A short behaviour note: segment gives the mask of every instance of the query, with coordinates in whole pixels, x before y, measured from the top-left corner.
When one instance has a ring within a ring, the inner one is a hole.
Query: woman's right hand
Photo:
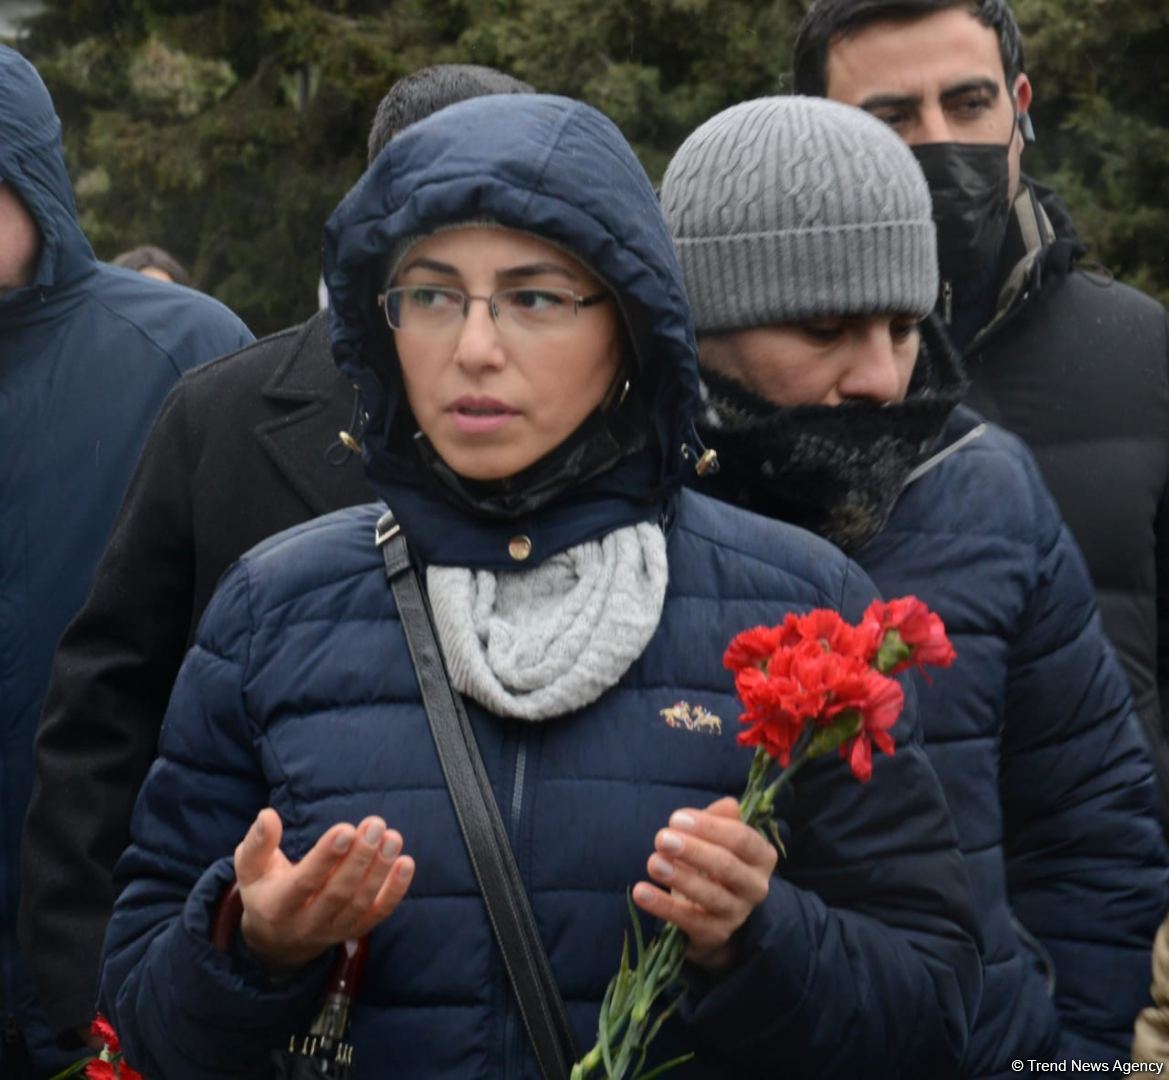
[[[357,828],[344,822],[330,827],[298,864],[290,862],[279,849],[283,823],[274,809],[263,809],[235,851],[234,864],[244,909],[240,929],[247,948],[272,973],[287,973],[301,968],[338,943],[363,936],[392,913],[406,893],[414,872],[414,861],[401,853],[402,837],[377,816],[364,819]]]

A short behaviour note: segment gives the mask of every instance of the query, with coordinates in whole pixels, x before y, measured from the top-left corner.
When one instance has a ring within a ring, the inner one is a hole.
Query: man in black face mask
[[[1106,630],[1129,677],[1156,761],[1162,793],[1162,818],[1169,821],[1169,762],[1164,705],[1169,705],[1169,325],[1163,307],[1137,291],[1076,267],[1085,250],[1060,199],[1019,172],[1023,145],[1034,138],[1028,113],[1033,89],[1024,70],[1019,30],[1006,0],[814,0],[802,23],[794,51],[795,91],[859,106],[890,125],[913,150],[930,186],[937,229],[940,279],[938,309],[951,342],[961,351],[971,386],[965,401],[984,415],[1017,433],[1028,443],[1090,568]]]

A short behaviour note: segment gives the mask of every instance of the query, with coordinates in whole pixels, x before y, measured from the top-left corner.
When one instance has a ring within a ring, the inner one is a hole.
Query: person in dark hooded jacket
[[[1150,947],[1161,914],[1169,903],[1169,870],[1158,826],[1152,769],[1131,695],[1103,631],[1083,561],[1022,443],[960,405],[964,376],[938,321],[931,317],[937,273],[929,190],[910,152],[887,127],[860,110],[815,98],[785,97],[742,103],[710,119],[686,140],[667,169],[661,194],[693,305],[706,399],[699,430],[723,463],[718,476],[695,485],[745,508],[806,526],[853,556],[887,596],[916,595],[943,617],[958,660],[918,696],[927,748],[949,798],[979,903],[983,935],[984,987],[963,1076],[1012,1076],[1014,1060],[1113,1062],[1127,1055],[1133,1017],[1147,1001]]]
[[[462,694],[579,1048],[593,1045],[601,994],[620,957],[628,885],[645,913],[675,921],[690,933],[687,998],[651,1048],[657,1062],[686,1049],[697,1055],[678,1075],[946,1076],[960,1060],[981,977],[964,874],[940,790],[920,747],[912,699],[896,729],[896,748],[861,786],[839,760],[813,764],[779,809],[789,857],[776,872],[775,850],[736,815],[750,757],[730,728],[705,735],[666,725],[659,712],[687,699],[729,718],[738,712],[721,654],[734,632],[796,610],[829,607],[856,621],[875,594],[861,571],[820,539],[680,489],[692,461],[698,366],[681,276],[651,185],[619,131],[593,108],[561,98],[509,94],[461,103],[411,127],[388,146],[331,217],[324,238],[335,359],[362,390],[368,477],[392,510],[423,575],[452,683]],[[353,1025],[356,1076],[531,1077],[537,1074],[448,797],[374,531],[384,504],[341,511],[261,543],[224,576],[176,682],[156,761],[139,798],[103,959],[101,1000],[136,1068],[166,1078],[265,1075],[269,1052],[310,1019],[333,944],[372,928],[370,955]],[[213,911],[233,878],[242,886],[244,913],[234,948],[220,952],[208,940]]]
[[[24,1069],[54,1070],[66,1061],[52,1047],[15,947],[21,825],[32,785],[34,735],[57,638],[83,601],[143,441],[165,395],[184,370],[252,341],[242,322],[211,298],[99,262],[80,228],[61,145],[60,126],[50,96],[32,65],[12,49],[0,46],[0,462],[0,755],[0,874],[0,993],[6,1033],[0,1043],[0,1075],[16,1078]]]
[[[361,438],[353,388],[333,363],[328,340],[328,313],[324,312],[183,377],[162,404],[84,606],[66,630],[55,657],[36,745],[38,773],[25,823],[20,930],[40,999],[54,1031],[66,1036],[89,1025],[95,1007],[101,945],[113,903],[113,866],[127,844],[134,799],[155,754],[163,715],[178,669],[218,580],[234,560],[265,537],[332,510],[372,499],[358,455],[338,442],[338,431]],[[400,129],[454,102],[482,94],[525,92],[532,88],[494,69],[473,65],[443,65],[421,69],[395,82],[380,104],[369,134],[370,161]]]

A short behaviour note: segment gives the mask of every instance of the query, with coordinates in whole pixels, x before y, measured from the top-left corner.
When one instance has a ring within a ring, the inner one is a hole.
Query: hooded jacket
[[[38,1047],[44,1039],[15,951],[20,827],[31,789],[33,740],[54,648],[66,623],[81,605],[139,451],[160,403],[184,369],[249,342],[252,336],[237,318],[209,297],[98,262],[79,225],[60,140],[60,124],[47,91],[33,67],[12,49],[0,47],[0,179],[17,193],[35,222],[42,242],[32,284],[0,294],[0,513],[0,887],[0,992],[7,1017],[14,1015],[41,1064],[57,1061]]]
[[[1169,901],[1169,869],[1156,815],[1156,788],[1143,735],[1125,679],[1104,636],[1086,568],[1028,452],[1017,439],[959,406],[939,440],[935,454],[914,473],[882,531],[854,555],[885,595],[916,594],[942,617],[958,655],[953,667],[934,676],[918,697],[928,753],[947,792],[982,916],[984,989],[963,1075],[1008,1077],[1012,1059],[1115,1061],[1128,1053],[1133,1017],[1147,1003],[1151,942]]]
[[[1059,197],[1032,181],[1024,181],[1014,205],[1003,252],[1000,289],[995,316],[963,351],[971,387],[966,402],[981,415],[1018,435],[1034,454],[1042,474],[1086,560],[1096,591],[1104,628],[1127,675],[1153,750],[1160,781],[1163,823],[1169,823],[1169,752],[1162,703],[1169,688],[1169,425],[1169,317],[1161,304],[1136,290],[1081,265],[1085,250]]]
[[[468,710],[581,1052],[593,1044],[599,1002],[629,925],[624,890],[641,876],[654,834],[673,809],[741,790],[751,754],[734,741],[735,702],[720,655],[736,630],[816,606],[834,607],[855,620],[875,593],[856,567],[813,536],[678,491],[698,375],[679,269],[649,182],[614,126],[591,108],[559,98],[517,96],[463,102],[413,126],[391,143],[338,209],[326,229],[325,267],[334,307],[333,348],[346,373],[361,385],[369,415],[365,443],[372,484],[393,508],[420,563],[513,568],[506,541],[520,532],[531,540],[530,563],[637,520],[667,527],[670,580],[658,632],[619,683],[592,704],[539,725],[496,717],[469,701]],[[296,860],[332,822],[379,814],[401,831],[418,867],[407,899],[375,932],[353,1030],[356,1076],[535,1077],[536,1071],[448,798],[373,531],[379,506],[343,510],[264,542],[229,571],[208,608],[172,696],[157,760],[140,796],[103,960],[102,999],[134,1064],[148,1075],[180,1078],[269,1075],[269,1050],[310,1019],[327,956],[287,986],[275,986],[243,956],[219,953],[207,942],[211,911],[232,875],[231,853],[260,808],[272,804],[285,822],[284,850]],[[806,1075],[946,1075],[960,1058],[980,979],[964,874],[939,788],[923,757],[911,694],[894,756],[877,761],[871,784],[859,786],[839,761],[812,765],[781,808],[790,856],[740,935],[740,963],[721,981],[691,974],[687,1000],[653,1046],[655,1060],[693,1048],[693,1076]],[[634,377],[647,438],[612,466],[594,475],[553,454],[569,481],[540,506],[506,514],[456,496],[413,455],[411,420],[374,299],[395,242],[446,222],[490,219],[540,235],[580,257],[619,297],[639,363]],[[658,712],[686,698],[724,716],[721,734],[705,736],[665,725]]]

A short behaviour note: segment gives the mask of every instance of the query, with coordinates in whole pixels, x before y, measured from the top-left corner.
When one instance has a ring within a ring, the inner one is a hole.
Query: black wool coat
[[[44,1008],[55,1031],[67,1032],[90,1021],[95,1007],[99,957],[114,898],[112,868],[128,842],[133,803],[153,758],[171,688],[197,624],[223,571],[256,543],[279,531],[336,509],[373,500],[359,458],[338,443],[338,432],[349,427],[356,393],[331,362],[327,313],[318,313],[301,327],[284,331],[187,374],[170,393],[153,428],[83,608],[62,636],[36,744],[37,778],[24,836],[20,933]]]

